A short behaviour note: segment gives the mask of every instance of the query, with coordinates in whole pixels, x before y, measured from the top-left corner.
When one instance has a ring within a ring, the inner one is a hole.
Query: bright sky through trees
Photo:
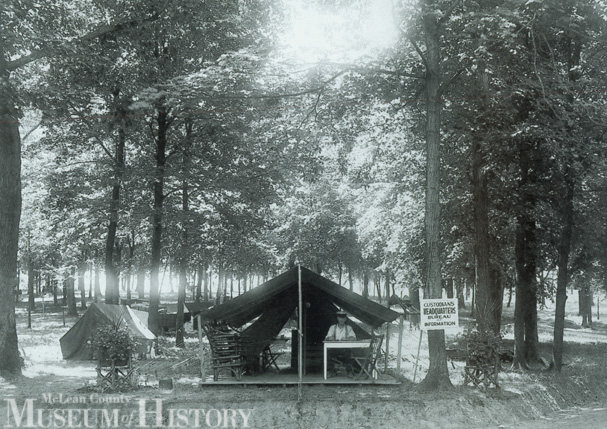
[[[331,5],[299,0],[291,0],[287,3],[289,12],[290,28],[285,34],[283,45],[289,55],[304,63],[351,61],[361,57],[375,54],[378,50],[390,47],[397,40],[397,27],[394,19],[392,0],[366,0],[351,2],[346,5]]]

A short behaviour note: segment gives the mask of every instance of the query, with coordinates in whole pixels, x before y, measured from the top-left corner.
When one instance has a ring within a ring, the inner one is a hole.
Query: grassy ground
[[[100,394],[95,389],[95,364],[90,362],[69,362],[61,359],[59,339],[77,319],[67,318],[64,326],[62,313],[47,305],[44,315],[40,308],[32,317],[32,329],[27,328],[27,317],[22,304],[18,310],[18,330],[21,350],[26,364],[23,377],[12,381],[0,380],[0,394],[8,405],[0,407],[0,426],[15,425],[15,411],[24,412],[20,427],[27,427],[28,399],[37,413],[75,410],[75,419],[70,426],[66,418],[44,421],[54,427],[77,427],[83,408],[93,412],[106,409],[109,420],[95,420],[90,427],[153,427],[156,407],[161,404],[161,425],[179,427],[271,427],[330,428],[413,427],[422,428],[519,427],[526,421],[560,409],[604,403],[607,398],[607,326],[600,320],[595,320],[594,329],[581,328],[576,312],[576,302],[572,298],[568,304],[564,367],[561,375],[546,371],[538,364],[526,372],[513,371],[506,367],[500,374],[501,389],[482,391],[462,385],[462,362],[449,362],[450,377],[454,387],[443,392],[423,393],[416,391],[413,377],[418,382],[424,377],[428,362],[425,336],[419,342],[420,332],[405,325],[400,377],[404,382],[399,386],[304,386],[301,390],[296,387],[200,387],[197,335],[190,332],[185,350],[172,348],[170,338],[160,339],[162,355],[154,360],[140,362],[141,388],[135,391]],[[550,358],[553,309],[549,306],[538,313],[542,356]],[[395,324],[391,329],[389,346],[394,355],[387,364],[395,372],[398,331]],[[507,338],[512,338],[511,308],[505,310],[504,329]],[[172,378],[174,385],[172,390],[159,390],[158,379]],[[139,421],[142,402],[148,413],[144,421]],[[448,341],[455,341],[461,332],[449,332]],[[33,413],[33,427],[38,427],[38,414]],[[66,402],[66,398],[81,399],[76,403]],[[11,408],[13,398],[17,408]]]

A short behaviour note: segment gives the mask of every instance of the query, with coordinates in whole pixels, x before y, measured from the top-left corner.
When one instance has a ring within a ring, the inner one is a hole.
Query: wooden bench
[[[105,363],[99,362],[96,368],[97,376],[97,386],[100,387],[102,392],[111,391],[128,390],[137,386],[137,374],[130,358],[125,362],[116,362],[116,360],[112,360]]]
[[[209,341],[212,357],[211,366],[213,370],[213,377],[214,381],[218,380],[221,373],[226,371],[235,376],[237,380],[240,380],[243,373],[245,364],[242,353],[242,349],[239,332],[227,329],[223,326],[213,326],[206,323],[203,328]]]
[[[490,359],[486,362],[478,362],[468,358],[466,361],[466,365],[464,368],[464,385],[471,384],[479,388],[490,388],[492,385],[499,389],[498,377],[500,365],[500,357],[497,353],[494,358]]]

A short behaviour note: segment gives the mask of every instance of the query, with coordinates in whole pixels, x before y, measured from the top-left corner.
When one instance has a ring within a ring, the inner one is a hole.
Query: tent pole
[[[303,375],[303,301],[302,290],[301,271],[301,267],[302,266],[298,265],[298,329],[298,370],[299,392],[299,397],[301,400],[301,387]]]
[[[404,316],[400,314],[399,321],[399,335],[398,342],[397,363],[397,370],[400,375],[402,351],[403,329],[404,321]]]
[[[386,350],[385,355],[384,369],[384,373],[386,373],[388,368],[389,355],[390,337],[390,322],[386,322],[386,337],[385,346]]]

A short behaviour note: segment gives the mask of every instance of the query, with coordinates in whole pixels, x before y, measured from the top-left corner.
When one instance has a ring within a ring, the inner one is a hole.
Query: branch
[[[103,141],[96,132],[94,135],[94,137],[97,142],[108,156],[112,162],[118,166],[120,166],[117,159],[105,145]],[[82,114],[78,112],[78,108],[68,101],[68,105],[78,114],[79,119],[89,124],[90,126],[90,122],[87,116]]]
[[[458,77],[462,74],[466,67],[462,67],[457,71],[445,82],[440,86],[439,90],[439,94],[442,94]]]
[[[546,92],[544,84],[540,74],[537,67],[537,59],[538,55],[536,43],[535,38],[535,33],[532,24],[530,27],[531,36],[531,40],[533,45],[534,57],[533,62],[534,72],[536,76],[541,87],[542,93],[542,97],[544,101],[549,108],[553,113],[558,120],[562,121],[563,119],[554,108],[551,103],[549,103],[546,96]],[[535,14],[532,21],[534,21],[536,17],[535,18]]]
[[[174,187],[168,192],[164,194],[163,195],[163,199],[168,197],[182,190],[182,188],[180,187]]]
[[[103,142],[98,135],[95,135],[95,138],[103,150],[109,157],[112,161],[112,162],[118,166],[120,166],[117,159],[115,157],[107,148]]]
[[[110,26],[104,25],[81,37],[73,39],[66,43],[62,43],[59,48],[67,49],[71,46],[76,46],[96,39],[105,35],[119,32],[129,28],[137,27],[141,24],[146,24],[154,21],[159,18],[159,14],[155,14],[147,18],[140,20],[133,19],[120,22]],[[52,57],[58,54],[61,49],[50,49],[46,48],[35,50],[30,54],[7,63],[5,68],[9,71],[13,71],[34,61],[47,57]]]
[[[166,160],[170,159],[172,157],[179,152],[181,148],[181,144],[180,143],[176,143],[166,156]]]
[[[359,66],[355,66],[351,64],[343,63],[323,63],[326,65],[331,65],[337,67],[343,67],[347,69],[346,71],[353,71],[357,72],[361,74],[371,73],[386,74],[394,76],[401,76],[419,79],[425,77],[421,75],[416,75],[402,72],[397,70],[391,70],[378,67]]]
[[[420,57],[426,68],[427,69],[429,69],[427,59],[425,55],[421,50],[415,41],[408,35],[406,35],[407,38],[413,46],[416,51]]]
[[[318,113],[317,108],[321,97],[323,92],[319,91],[315,102],[313,107],[310,110],[303,120],[302,120],[297,128],[298,129],[302,127],[304,123],[306,123],[309,118],[312,114],[313,112],[315,113],[315,117],[318,117]]]
[[[158,139],[157,141],[156,135],[154,130],[153,125],[154,118],[152,117],[147,123],[152,138],[156,145],[158,144]]]
[[[37,129],[41,126],[42,122],[42,120],[41,119],[33,128],[27,132],[23,138],[22,136],[22,141],[24,141]]]
[[[447,10],[444,14],[438,21],[439,24],[441,24],[448,20],[452,14],[456,7],[461,1],[462,0],[454,0],[450,5]]]
[[[339,77],[347,72],[349,70],[342,70],[326,80],[316,87],[305,90],[290,93],[274,94],[262,94],[256,95],[238,96],[234,96],[218,97],[218,98],[238,100],[236,99],[263,99],[282,98],[286,98],[295,97],[308,94],[317,93],[324,90],[325,86],[335,80]]]

